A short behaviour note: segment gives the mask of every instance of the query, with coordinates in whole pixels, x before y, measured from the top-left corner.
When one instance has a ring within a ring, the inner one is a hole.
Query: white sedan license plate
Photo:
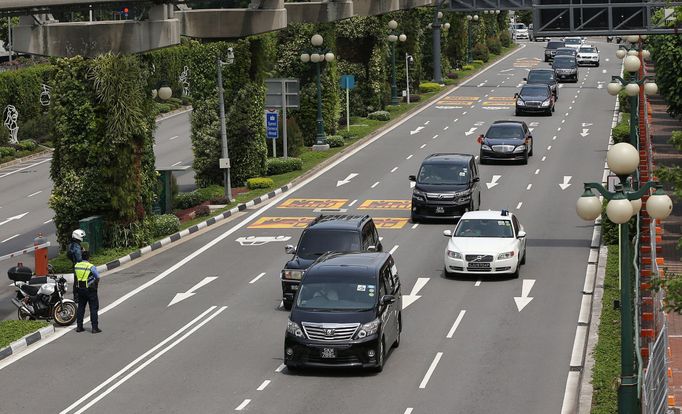
[[[321,352],[321,357],[329,359],[336,358],[336,350],[333,348],[323,348]]]
[[[444,214],[444,207],[436,207],[436,213],[442,214],[443,212]]]

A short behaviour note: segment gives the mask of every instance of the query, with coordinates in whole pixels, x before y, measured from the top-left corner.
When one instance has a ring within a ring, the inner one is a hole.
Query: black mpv
[[[301,280],[307,268],[322,255],[329,252],[351,252],[382,251],[382,247],[375,224],[369,215],[320,215],[306,227],[299,240],[297,247],[290,245],[285,246],[285,252],[295,256],[287,262],[281,274],[281,281],[283,296],[282,301],[285,309],[290,310]]]
[[[290,369],[306,366],[321,367],[362,367],[382,371],[389,348],[400,346],[402,299],[401,286],[394,260],[390,253],[330,253],[319,258],[307,271],[300,285],[286,328],[284,348],[284,364]]]
[[[423,160],[417,176],[409,175],[409,180],[415,182],[411,203],[411,218],[413,222],[425,219],[459,218],[467,211],[478,210],[480,206],[479,172],[473,154],[444,153],[430,155]]]

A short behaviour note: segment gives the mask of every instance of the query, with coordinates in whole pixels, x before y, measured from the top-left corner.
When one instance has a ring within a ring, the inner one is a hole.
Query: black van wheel
[[[398,348],[400,345],[401,338],[402,324],[401,313],[398,314],[397,331],[397,336],[395,341],[393,345],[393,348]]]
[[[384,353],[385,355],[384,346],[384,340],[386,340],[382,337],[381,341],[380,341],[378,350],[377,351],[377,364],[374,368],[375,373],[376,372],[381,372],[383,371],[384,363]]]

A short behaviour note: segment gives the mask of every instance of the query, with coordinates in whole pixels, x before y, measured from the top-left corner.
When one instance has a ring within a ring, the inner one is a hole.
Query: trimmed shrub
[[[387,111],[376,111],[369,114],[368,115],[368,119],[374,120],[385,121],[391,120],[390,119],[390,113]]]
[[[256,178],[251,178],[247,180],[247,186],[250,190],[257,189],[270,188],[274,186],[274,182],[271,178],[259,177],[254,177]]]
[[[210,210],[209,206],[205,205],[201,205],[196,207],[195,212],[195,217],[201,217],[210,215]]]
[[[473,65],[477,67],[481,66],[485,63],[483,62],[485,61],[481,60],[474,59],[472,62]]]
[[[179,231],[180,227],[180,221],[178,217],[173,214],[166,214],[160,215],[153,216],[152,232],[154,237],[162,237],[170,235]]]
[[[502,49],[502,45],[499,39],[495,36],[491,36],[486,39],[486,45],[489,51],[494,54],[498,55],[500,54]]]
[[[619,106],[619,112],[631,113],[630,112],[630,98],[626,93],[624,88],[619,92],[618,96]]]
[[[506,48],[510,47],[512,43],[511,38],[508,32],[504,31],[500,33],[499,37],[501,45]]]
[[[218,198],[224,195],[224,190],[223,186],[217,185],[211,185],[211,186],[200,188],[194,191],[198,196],[200,202],[203,202]]]
[[[186,193],[181,193],[176,196],[173,203],[175,209],[184,210],[200,204],[202,201],[199,194],[196,192],[190,192]]]
[[[295,158],[291,157],[286,159],[282,158],[273,158],[267,159],[266,164],[267,176],[282,174],[297,170],[302,170],[303,166],[301,158]]]
[[[327,142],[330,146],[332,148],[343,147],[345,144],[344,138],[342,136],[338,135],[334,135],[332,136],[328,136],[327,138]]]
[[[618,124],[612,130],[612,136],[614,143],[627,142],[629,141],[630,128],[628,122],[622,122]]]
[[[17,150],[22,151],[32,151],[36,149],[37,148],[37,144],[35,141],[31,140],[23,140],[21,141],[20,141],[16,144]]]
[[[475,69],[476,68],[472,65],[471,64],[467,64],[462,67],[462,70],[469,71],[471,71]]]
[[[476,63],[476,59],[482,61],[481,64],[488,61],[489,59],[489,53],[488,49],[486,45],[481,43],[477,43],[474,47],[472,51],[472,55],[474,59],[475,59],[473,63]]]
[[[427,83],[422,83],[419,85],[419,89],[421,93],[425,93],[436,92],[440,90],[441,88],[439,84],[432,82],[425,82]]]
[[[348,140],[355,138],[356,136],[354,133],[345,129],[339,130],[339,137],[340,135],[343,139]]]
[[[11,147],[0,147],[0,158],[15,156],[16,152],[15,148]]]
[[[156,106],[160,114],[161,113],[167,113],[171,111],[172,109],[171,105],[169,104],[161,103],[157,103]]]
[[[226,197],[222,196],[220,197],[215,198],[211,200],[210,199],[210,204],[213,205],[226,205],[230,204],[230,202]]]

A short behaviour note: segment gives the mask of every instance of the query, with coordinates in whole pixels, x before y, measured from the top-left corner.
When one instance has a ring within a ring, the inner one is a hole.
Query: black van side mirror
[[[385,295],[381,297],[380,301],[380,305],[385,305],[394,303],[396,300],[395,296],[391,295]]]
[[[474,177],[472,180],[472,182],[478,182],[480,181],[480,177]]]
[[[409,182],[410,181],[416,182],[416,176],[414,175],[409,175],[408,180],[409,178]]]

